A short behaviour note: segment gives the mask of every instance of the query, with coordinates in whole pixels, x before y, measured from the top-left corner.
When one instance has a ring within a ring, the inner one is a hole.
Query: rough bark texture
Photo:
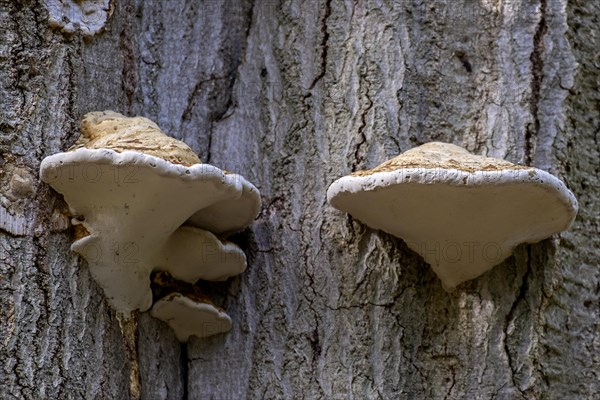
[[[402,399],[592,399],[600,393],[600,137],[600,8],[596,2],[579,0],[335,1],[106,1],[0,1],[0,398],[229,399],[255,398]],[[85,112],[106,109],[150,117],[171,135],[188,143],[206,162],[242,174],[260,188],[264,207],[253,227],[233,238],[248,252],[249,270],[226,283],[202,285],[225,307],[235,323],[231,333],[180,345],[166,325],[143,313],[128,320],[114,315],[81,258],[68,250],[73,238],[62,198],[37,179],[40,160],[66,148],[78,137],[78,121]],[[456,143],[472,151],[546,169],[564,179],[581,204],[574,228],[542,243],[520,246],[512,257],[483,276],[446,294],[430,268],[399,239],[370,229],[327,205],[325,191],[332,181],[355,170],[372,167],[411,147],[434,140]]]

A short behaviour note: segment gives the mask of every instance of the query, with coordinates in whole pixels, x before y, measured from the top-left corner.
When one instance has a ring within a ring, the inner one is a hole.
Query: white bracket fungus
[[[208,231],[191,226],[182,226],[175,231],[166,242],[160,255],[156,259],[156,269],[168,272],[176,279],[190,283],[194,283],[199,280],[218,281],[223,281],[230,277],[242,273],[246,267],[246,260],[244,252],[234,243],[219,238]]]
[[[372,170],[358,172],[335,181],[328,189],[327,196],[331,206],[348,213],[372,228],[380,229],[403,239],[409,248],[421,255],[432,267],[446,290],[450,291],[463,282],[477,277],[509,257],[519,243],[535,243],[570,227],[577,213],[578,205],[574,196],[559,179],[544,171],[531,167],[516,165],[504,160],[473,155],[462,148],[451,144],[434,142],[410,150]]]
[[[82,121],[82,134],[75,146],[65,153],[59,153],[43,159],[40,170],[41,179],[64,196],[79,234],[71,248],[87,260],[93,277],[100,284],[112,306],[118,311],[127,313],[137,309],[145,312],[152,304],[152,292],[150,288],[150,274],[156,270],[165,270],[177,279],[190,283],[199,280],[224,280],[245,270],[246,260],[243,251],[233,243],[222,240],[206,229],[223,226],[214,232],[222,236],[243,229],[251,223],[258,213],[260,202],[258,190],[241,176],[227,173],[211,165],[203,164],[187,145],[163,134],[153,121],[141,117],[129,118],[117,113],[108,111],[88,113]],[[178,300],[170,303],[169,311],[182,301]],[[193,215],[202,217],[188,221]],[[233,216],[227,220],[227,211]]]
[[[152,308],[151,315],[168,323],[175,333],[178,340],[182,342],[187,342],[190,336],[205,337],[220,333],[229,331],[231,328],[231,320],[229,316],[221,310],[209,303],[196,300],[179,293],[172,293],[157,301]]]
[[[242,195],[234,199],[225,200],[203,209],[194,214],[188,221],[189,224],[202,227],[214,233],[225,236],[238,231],[243,227],[250,225],[260,211],[260,203],[255,199],[259,198],[259,193],[257,189],[240,175],[230,174],[228,177],[240,183],[242,188]]]
[[[173,330],[178,340],[185,343],[190,336],[205,337],[231,330],[231,319],[224,311],[213,304],[208,297],[203,294],[198,287],[175,280],[168,272],[157,272],[152,278],[154,293],[158,299],[154,304],[150,312],[153,317],[165,321]]]

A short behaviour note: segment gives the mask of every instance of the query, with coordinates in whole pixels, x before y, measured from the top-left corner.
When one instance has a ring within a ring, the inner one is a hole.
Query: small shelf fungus
[[[199,280],[218,281],[223,281],[244,271],[246,267],[246,260],[244,252],[235,244],[224,239],[220,239],[211,232],[191,226],[181,226],[167,240],[159,257],[156,258],[156,269],[168,272],[176,279],[189,283],[194,283]]]
[[[167,272],[158,272],[153,274],[152,283],[154,297],[158,299],[154,304],[150,312],[153,317],[165,321],[173,330],[178,340],[182,342],[187,342],[190,336],[205,337],[231,330],[231,319],[223,310],[213,304],[210,299],[206,296],[195,286],[177,281]]]
[[[221,238],[251,224],[261,208],[258,189],[239,175],[230,174],[208,164],[202,164],[194,152],[182,142],[164,135],[156,124],[143,117],[129,118],[111,111],[86,113],[81,123],[81,137],[69,151],[49,156],[42,161],[40,172],[41,179],[63,195],[69,207],[78,236],[71,248],[87,260],[93,277],[103,289],[110,303],[117,311],[127,313],[137,309],[146,312],[153,304],[149,275],[154,271],[166,271],[179,280],[192,284],[198,280],[224,280],[244,271],[246,264],[245,254],[238,246]],[[183,303],[178,300],[170,303],[169,309]]]
[[[445,290],[450,291],[463,282],[477,277],[509,257],[517,245],[523,243],[535,243],[570,227],[577,213],[578,205],[574,196],[559,179],[544,171],[531,167],[516,165],[504,160],[474,155],[453,144],[434,142],[407,151],[371,170],[357,172],[337,180],[328,189],[327,196],[331,206],[348,213],[372,228],[380,229],[403,239],[409,248],[421,255],[439,277]]]

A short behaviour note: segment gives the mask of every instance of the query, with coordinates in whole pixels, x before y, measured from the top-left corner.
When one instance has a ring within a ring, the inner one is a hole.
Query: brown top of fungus
[[[119,153],[126,151],[134,151],[154,156],[173,163],[188,166],[201,163],[200,159],[185,143],[165,135],[155,123],[145,117],[128,117],[113,111],[103,111],[86,113],[81,122],[81,135],[76,143],[70,150],[81,148],[96,149],[110,149]]]
[[[385,162],[371,170],[353,172],[352,176],[366,176],[381,172],[390,172],[404,168],[453,169],[466,172],[485,171],[517,170],[522,169],[531,169],[531,167],[518,165],[512,163],[508,161],[496,158],[474,155],[463,148],[449,143],[431,142],[409,150],[392,159]]]

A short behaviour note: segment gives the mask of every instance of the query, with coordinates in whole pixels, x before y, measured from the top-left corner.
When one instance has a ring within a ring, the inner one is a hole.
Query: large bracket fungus
[[[509,257],[519,243],[535,243],[570,227],[577,213],[578,205],[574,196],[559,179],[544,171],[532,167],[516,165],[504,160],[474,155],[453,144],[434,142],[407,151],[371,170],[358,172],[335,181],[329,188],[327,194],[328,200],[335,208],[348,213],[372,228],[380,229],[403,239],[409,248],[421,255],[432,267],[446,290],[450,291],[463,282],[477,277]]]
[[[166,271],[178,280],[192,284],[198,280],[222,280],[245,271],[246,263],[244,253],[238,246],[221,238],[250,225],[260,210],[260,197],[257,189],[240,175],[230,174],[210,165],[203,164],[187,145],[163,134],[155,123],[143,117],[128,118],[112,111],[86,113],[82,121],[81,137],[69,151],[44,158],[40,170],[41,179],[63,195],[70,209],[79,236],[71,247],[87,260],[93,277],[103,289],[110,303],[117,311],[127,313],[137,309],[144,311],[152,306],[153,298],[150,286],[150,274],[154,271]],[[204,310],[214,306],[204,303],[197,306]],[[168,303],[171,310],[183,301]],[[162,312],[155,315],[164,316],[165,307],[161,306]],[[223,329],[231,325],[219,324]]]

